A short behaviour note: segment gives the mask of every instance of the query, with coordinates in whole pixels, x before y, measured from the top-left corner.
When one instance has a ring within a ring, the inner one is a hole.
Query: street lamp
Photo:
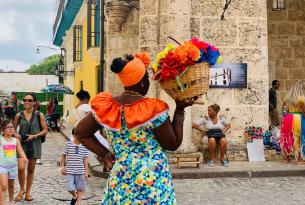
[[[65,48],[58,48],[46,46],[40,45],[38,45],[36,50],[36,54],[39,54],[40,52],[40,48],[45,48],[50,49],[54,51],[58,54],[60,55],[60,59],[58,63],[55,67],[55,77],[56,75],[59,79],[59,82],[61,82],[63,81],[63,77],[67,76],[69,73],[69,75],[74,74],[74,70],[72,71],[66,71],[65,69],[64,58],[66,50]]]
[[[36,49],[36,54],[40,54],[40,48],[47,48],[52,50],[59,54],[60,54],[59,51],[60,49],[61,51],[61,49],[53,47],[45,46],[38,45]]]

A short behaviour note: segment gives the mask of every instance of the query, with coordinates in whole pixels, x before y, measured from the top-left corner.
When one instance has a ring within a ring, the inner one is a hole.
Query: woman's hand
[[[175,100],[176,105],[176,109],[180,110],[184,110],[185,107],[192,106],[194,104],[194,100],[195,101],[199,98],[196,96],[192,98],[191,99],[182,101],[178,99],[179,100]]]
[[[24,142],[29,142],[37,138],[36,137],[35,135],[28,135],[28,139]]]
[[[22,159],[26,165],[28,163],[28,159],[26,158],[22,158]]]
[[[17,139],[21,140],[21,136],[15,132],[13,133],[13,137],[17,138]]]
[[[111,170],[113,165],[115,162],[115,157],[112,153],[108,153],[110,154],[104,158],[103,161],[103,165],[107,171],[110,171]]]

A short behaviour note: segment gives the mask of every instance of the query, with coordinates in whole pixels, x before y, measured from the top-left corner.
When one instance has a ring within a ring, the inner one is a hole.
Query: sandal
[[[25,199],[27,201],[33,201],[34,199],[30,196],[32,195],[26,194]]]
[[[24,196],[25,192],[21,192],[21,191],[17,194],[16,198],[16,202],[18,202],[22,200],[23,198],[23,194]]]

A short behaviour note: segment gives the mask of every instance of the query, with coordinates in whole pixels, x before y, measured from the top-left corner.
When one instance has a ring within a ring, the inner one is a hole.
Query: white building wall
[[[49,85],[54,84],[58,84],[58,77],[57,77],[53,75],[30,75],[24,72],[3,72],[1,73],[0,74],[0,90],[6,91],[9,92],[13,91],[20,92],[41,92],[42,88],[46,87],[47,83]]]

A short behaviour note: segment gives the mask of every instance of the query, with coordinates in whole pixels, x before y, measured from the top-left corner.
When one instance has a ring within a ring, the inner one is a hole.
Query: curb
[[[211,178],[262,178],[283,177],[304,177],[305,175],[305,171],[303,170],[268,170],[264,171],[227,171],[203,172],[199,172],[201,173],[195,172],[182,172],[178,173],[174,171],[172,173],[173,178],[176,179],[190,179]]]

